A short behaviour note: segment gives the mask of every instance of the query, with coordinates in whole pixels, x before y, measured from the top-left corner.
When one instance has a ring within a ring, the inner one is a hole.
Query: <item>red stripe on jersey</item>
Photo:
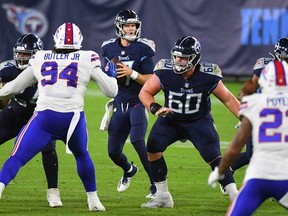
[[[73,28],[72,23],[66,23],[65,39],[65,44],[67,44],[72,45],[73,43]]]
[[[279,86],[286,86],[286,82],[285,71],[283,65],[280,61],[274,61],[275,68],[276,74],[276,85]]]
[[[35,112],[30,119],[21,132],[18,137],[16,141],[13,149],[11,154],[9,155],[12,156],[16,153],[16,152],[18,149],[22,139],[29,126],[32,121],[38,114],[38,112]]]
[[[239,109],[240,110],[244,108],[248,107],[248,103],[246,102],[241,102]]]
[[[99,60],[99,56],[95,54],[92,54],[91,57],[91,62]]]

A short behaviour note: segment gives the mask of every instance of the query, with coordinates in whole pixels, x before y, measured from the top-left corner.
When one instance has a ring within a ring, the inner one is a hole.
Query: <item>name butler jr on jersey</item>
[[[45,54],[43,59],[46,60],[67,60],[69,56],[69,53],[65,54],[55,53],[47,53]],[[79,60],[80,56],[80,54],[78,53],[74,53],[73,57],[70,58],[70,60],[75,60],[75,61]],[[71,53],[70,54],[71,56]]]

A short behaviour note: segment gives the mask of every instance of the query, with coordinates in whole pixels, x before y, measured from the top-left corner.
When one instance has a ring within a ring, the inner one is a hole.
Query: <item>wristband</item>
[[[138,72],[137,72],[134,70],[132,70],[131,76],[130,74],[131,79],[136,80],[138,76]]]
[[[162,106],[159,104],[155,102],[152,102],[150,105],[150,111],[154,116],[155,114]]]

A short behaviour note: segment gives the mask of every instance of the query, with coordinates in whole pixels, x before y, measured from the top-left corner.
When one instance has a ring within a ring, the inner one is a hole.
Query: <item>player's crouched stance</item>
[[[200,42],[195,38],[191,36],[185,36],[178,39],[171,50],[171,59],[163,59],[159,61],[155,68],[154,73],[145,83],[140,92],[139,97],[141,101],[150,112],[158,117],[153,126],[148,137],[147,143],[148,157],[157,190],[156,195],[149,202],[142,204],[141,208],[172,208],[174,204],[172,197],[168,189],[167,175],[168,171],[163,152],[172,144],[178,140],[182,140],[186,139],[192,142],[195,147],[199,152],[204,161],[210,166],[212,170],[219,164],[221,157],[219,137],[215,127],[213,118],[210,112],[211,108],[210,94],[215,95],[236,117],[238,112],[239,103],[232,93],[227,89],[221,80],[222,77],[220,68],[215,64],[200,62],[201,54],[201,49]],[[228,194],[231,201],[238,192],[231,171],[228,170],[224,179],[219,181],[224,186]],[[165,100],[164,107],[155,102],[154,96],[161,90],[164,92]]]
[[[239,115],[242,123],[237,132],[232,142],[229,146],[219,164],[210,175],[208,179],[208,184],[214,188],[217,182],[225,177],[225,172],[239,155],[247,140],[252,134],[253,153],[244,178],[243,185],[228,210],[226,215],[240,216],[247,215],[252,215],[256,210],[266,199],[275,198],[279,204],[288,209],[288,147],[287,139],[288,123],[287,118],[288,102],[288,64],[277,60],[269,63],[262,71],[258,80],[259,85],[262,93],[243,97],[239,111]]]
[[[105,74],[101,69],[101,65],[99,55],[93,51],[84,51],[80,50],[83,38],[81,31],[74,23],[65,23],[56,30],[54,37],[55,45],[55,50],[45,50],[37,52],[29,62],[30,66],[26,69],[14,80],[6,84],[0,91],[0,99],[8,95],[12,95],[18,93],[27,87],[38,82],[39,95],[34,114],[24,128],[18,135],[15,145],[10,157],[4,164],[0,173],[0,199],[4,189],[14,177],[15,178],[20,168],[32,159],[37,154],[46,147],[50,140],[62,140],[69,148],[72,152],[76,160],[78,174],[82,182],[86,192],[88,205],[90,211],[105,211],[105,208],[100,201],[97,194],[96,179],[95,171],[93,162],[87,149],[88,143],[88,138],[86,122],[84,111],[84,95],[91,79],[99,86],[104,95],[111,98],[116,96],[118,89],[116,78],[116,69],[114,64],[108,63],[108,70]]]

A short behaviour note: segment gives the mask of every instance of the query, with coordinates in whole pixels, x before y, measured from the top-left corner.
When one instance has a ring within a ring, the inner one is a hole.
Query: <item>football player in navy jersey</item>
[[[11,139],[16,137],[21,128],[28,122],[34,111],[38,95],[37,84],[28,87],[22,92],[12,97],[10,101],[0,112],[0,145]],[[14,56],[14,60],[9,60],[5,61],[0,64],[0,78],[4,84],[13,80],[28,66],[28,61],[36,51],[43,49],[43,44],[40,38],[34,34],[29,33],[24,35],[17,40],[13,50]],[[42,161],[48,185],[47,194],[47,199],[50,207],[58,207],[62,205],[58,188],[58,158],[55,149],[55,141],[52,141],[42,152]]]
[[[153,57],[155,54],[155,45],[153,41],[145,38],[140,38],[141,32],[141,22],[137,14],[132,10],[127,9],[120,12],[116,17],[114,22],[118,38],[108,40],[102,43],[101,55],[106,58],[106,63],[114,58],[118,59],[117,68],[117,75],[119,90],[117,95],[114,99],[114,110],[108,130],[109,135],[108,142],[108,152],[109,156],[114,163],[123,169],[124,173],[117,187],[118,192],[122,192],[129,188],[131,179],[136,173],[138,169],[133,163],[129,163],[127,158],[123,151],[123,147],[130,133],[130,140],[138,155],[144,168],[148,175],[150,180],[150,193],[145,197],[150,198],[156,193],[156,189],[147,156],[147,151],[145,141],[145,136],[148,124],[147,117],[147,111],[139,99],[138,95],[142,86],[148,78],[152,75],[154,66]]]
[[[256,92],[259,87],[258,80],[259,77],[263,68],[270,62],[274,60],[284,61],[288,62],[288,39],[286,38],[280,38],[276,43],[274,47],[274,49],[273,56],[269,58],[264,57],[257,59],[253,69],[253,76],[245,82],[240,90],[238,95],[238,99],[241,101],[243,97],[243,96],[250,95]],[[233,172],[242,167],[248,164],[252,155],[252,138],[250,137],[246,144],[246,151],[241,153],[237,160],[234,162],[230,168]]]
[[[189,36],[185,36],[178,39],[171,50],[171,59],[163,59],[158,62],[154,70],[154,74],[144,85],[140,92],[139,97],[142,102],[149,111],[158,117],[153,126],[148,137],[147,146],[149,159],[157,190],[156,196],[146,203],[142,204],[141,208],[172,208],[174,204],[173,199],[168,189],[167,178],[168,169],[164,158],[163,153],[169,146],[178,140],[186,139],[191,141],[199,152],[204,161],[209,164],[212,170],[219,164],[221,157],[219,137],[214,124],[214,121],[211,115],[211,105],[210,94],[214,95],[237,117],[239,102],[236,98],[225,86],[221,80],[222,76],[221,71],[218,65],[204,62],[200,62],[201,54],[201,48],[200,43],[195,37]],[[231,201],[238,192],[231,171],[227,169],[224,179],[220,181],[227,191]],[[164,106],[159,104],[155,101],[154,97],[161,90],[164,92],[165,100]]]

